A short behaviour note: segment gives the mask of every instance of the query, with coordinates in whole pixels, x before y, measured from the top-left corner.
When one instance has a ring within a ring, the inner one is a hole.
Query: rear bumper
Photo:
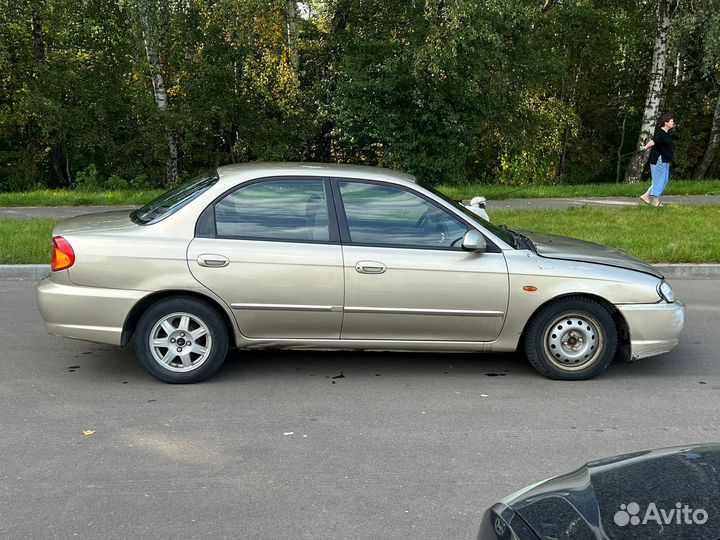
[[[639,359],[664,353],[673,349],[677,344],[685,323],[685,305],[679,302],[669,304],[663,303],[657,304],[621,305],[617,306],[628,324],[631,344],[631,359]]]
[[[120,346],[123,326],[133,306],[148,293],[144,291],[140,291],[87,287],[55,282],[51,276],[41,281],[38,286],[37,293],[38,306],[49,333],[59,336]]]

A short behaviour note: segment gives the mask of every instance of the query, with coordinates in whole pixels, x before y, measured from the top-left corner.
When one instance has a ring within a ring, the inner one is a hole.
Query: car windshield
[[[132,212],[130,216],[133,222],[142,225],[149,225],[157,222],[171,215],[175,212],[189,203],[217,182],[219,178],[216,172],[212,172],[198,176],[186,183],[180,185],[163,194],[141,208]]]
[[[498,226],[493,224],[471,211],[461,204],[428,185],[420,184],[424,189],[430,191],[450,204],[454,207],[473,219],[480,222],[482,225],[496,236],[511,246],[516,246],[515,235],[513,232],[502,226]]]

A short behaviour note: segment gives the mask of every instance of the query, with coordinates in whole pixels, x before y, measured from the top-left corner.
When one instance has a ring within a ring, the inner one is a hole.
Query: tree
[[[657,28],[653,50],[652,64],[650,74],[650,81],[646,96],[642,122],[636,148],[642,147],[654,133],[656,123],[659,116],[661,103],[664,96],[666,81],[666,74],[668,62],[668,39],[672,15],[676,5],[672,0],[658,0],[657,9]],[[640,183],[643,169],[648,157],[647,152],[638,152],[631,160],[625,174],[625,183]]]
[[[169,184],[229,162],[297,160],[346,162],[388,166],[406,170],[429,182],[566,183],[613,180],[636,141],[629,133],[641,130],[648,137],[660,107],[677,113],[675,176],[710,175],[719,162],[718,133],[720,0],[663,1],[651,0],[409,0],[0,0],[0,139],[0,190],[91,184],[97,186]],[[650,78],[648,53],[656,33]]]
[[[401,168],[416,174],[425,181],[446,182],[466,181],[470,171],[480,165],[488,174],[495,162],[476,159],[486,140],[497,142],[496,131],[505,127],[501,119],[515,108],[515,100],[521,94],[512,83],[513,71],[523,64],[522,29],[528,20],[524,9],[509,0],[488,4],[465,0],[429,0],[397,6],[376,0],[360,4],[349,1],[342,20],[351,22],[336,35],[337,58],[330,114],[333,122],[336,159]]]
[[[287,34],[287,46],[289,63],[297,78],[299,68],[298,34],[297,25],[297,5],[295,0],[286,0]]]
[[[147,56],[154,92],[154,97],[161,114],[169,108],[169,101],[165,78],[163,73],[158,46],[159,42],[159,20],[158,5],[155,0],[136,0],[136,7],[143,37],[144,46]],[[178,165],[178,150],[174,135],[170,129],[165,127],[165,141],[167,145],[168,154],[166,164],[165,185],[170,186],[176,184],[179,176]],[[164,9],[167,9],[167,2],[162,2]]]
[[[715,161],[720,145],[720,96],[718,96],[713,117],[711,133],[708,141],[708,145],[704,154],[703,158],[697,167],[692,178],[699,179],[704,178],[707,172],[708,172]]]
[[[716,0],[705,0],[700,19],[703,23],[702,34],[704,38],[704,44],[701,64],[703,72],[708,79],[712,81],[716,96],[714,111],[710,134],[707,145],[702,159],[694,171],[693,178],[698,179],[704,178],[708,172],[714,170],[720,158],[720,23],[720,3]]]

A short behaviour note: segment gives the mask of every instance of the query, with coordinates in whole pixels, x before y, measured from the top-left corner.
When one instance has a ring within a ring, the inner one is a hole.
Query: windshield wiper
[[[507,227],[504,223],[498,226],[512,235],[513,243],[513,247],[516,249],[528,249],[532,251],[536,252],[535,246],[533,242],[528,238],[524,235]]]

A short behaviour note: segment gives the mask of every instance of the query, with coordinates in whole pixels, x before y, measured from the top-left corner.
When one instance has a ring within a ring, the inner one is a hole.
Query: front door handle
[[[387,269],[386,265],[382,263],[375,261],[360,261],[355,264],[355,269],[358,273],[367,274],[380,274],[384,273]]]
[[[197,261],[200,266],[212,268],[218,268],[227,266],[230,262],[228,258],[224,256],[215,254],[204,254],[198,256]]]

